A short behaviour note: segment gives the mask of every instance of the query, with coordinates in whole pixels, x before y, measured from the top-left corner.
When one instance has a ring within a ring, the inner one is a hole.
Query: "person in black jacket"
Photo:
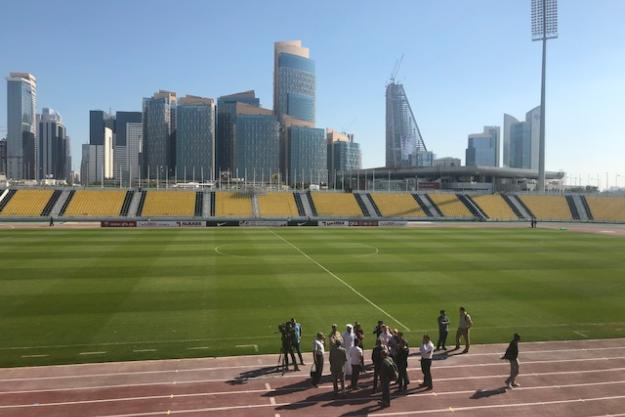
[[[373,378],[373,382],[372,393],[375,393],[377,388],[378,382],[379,377],[380,379],[380,371],[383,358],[382,357],[382,352],[384,348],[380,339],[376,339],[376,344],[372,351],[372,355],[371,357],[373,364],[374,371]]]
[[[448,334],[448,330],[449,320],[446,314],[445,310],[440,310],[440,314],[438,318],[439,336],[437,343],[436,350],[437,351],[441,349],[446,350],[446,342]]]
[[[398,387],[398,392],[406,392],[409,381],[407,371],[408,363],[409,349],[408,342],[404,339],[403,335],[400,331],[398,334],[398,341],[396,349],[396,363],[398,370],[398,377],[397,381]]]
[[[514,387],[518,387],[521,385],[516,382],[516,378],[519,374],[518,349],[518,344],[520,341],[520,335],[517,333],[515,333],[512,340],[509,345],[505,353],[501,359],[509,360],[510,364],[510,374],[509,378],[505,381],[507,389],[511,389]]]

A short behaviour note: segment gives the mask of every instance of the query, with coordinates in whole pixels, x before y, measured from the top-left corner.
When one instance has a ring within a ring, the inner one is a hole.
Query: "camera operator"
[[[284,366],[286,371],[288,371],[289,361],[288,357],[290,354],[294,367],[294,371],[300,371],[296,361],[293,349],[293,342],[295,338],[295,330],[291,322],[288,321],[284,324],[279,325],[279,329],[281,334],[282,342],[282,352],[284,355]]]

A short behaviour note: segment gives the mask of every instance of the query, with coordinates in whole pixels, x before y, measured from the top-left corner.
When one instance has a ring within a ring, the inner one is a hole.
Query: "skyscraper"
[[[38,147],[38,156],[37,177],[41,179],[53,179],[64,180],[69,178],[69,139],[66,133],[66,129],[63,124],[61,115],[49,108],[43,108],[42,113],[37,117],[38,121],[38,133],[37,137]]]
[[[298,126],[292,126],[288,128],[288,138],[286,150],[286,179],[290,185],[302,184],[306,185],[327,182],[328,175],[327,166],[327,146],[325,132],[323,129]]]
[[[35,179],[36,156],[36,80],[35,76],[29,73],[11,72],[7,78],[7,177],[14,179]]]
[[[115,120],[114,116],[107,113],[101,110],[90,110],[89,114],[90,118],[90,123],[89,127],[90,131],[89,140],[89,144],[94,145],[104,145],[104,132],[105,128],[111,129],[114,134],[115,128]]]
[[[537,171],[539,160],[540,124],[540,105],[526,113],[526,119],[522,122],[507,114],[504,114],[504,148],[503,155],[505,167],[529,169]]]
[[[193,96],[187,96],[179,99],[176,110],[176,162],[177,178],[196,180],[214,179],[215,153],[215,104],[213,99]]]
[[[482,133],[470,134],[468,137],[468,146],[466,150],[466,166],[478,166],[499,167],[500,129],[498,126],[485,126]]]
[[[7,142],[6,138],[0,138],[0,174],[5,175],[7,174]]]
[[[176,93],[162,90],[154,94],[152,98],[144,98],[143,103],[143,163],[144,177],[149,175],[150,178],[167,178],[165,176],[174,174],[176,157],[175,156],[176,126],[175,122],[176,116]]]
[[[424,159],[417,156],[418,152],[428,152],[426,147],[403,86],[391,80],[386,89],[386,168],[395,168],[418,165],[418,159]],[[426,159],[430,160],[430,155]]]
[[[142,119],[142,112],[117,111],[115,115],[114,124],[115,128],[114,132],[113,159],[113,177],[127,183],[129,179],[131,160],[136,161],[138,154],[131,155],[128,143],[128,125],[132,123],[141,123]],[[133,175],[138,176],[139,172],[135,169]]]
[[[313,127],[315,120],[315,66],[314,61],[310,59],[309,49],[302,47],[301,40],[275,42],[274,47],[274,111],[282,124],[288,126],[292,124],[288,119],[294,119],[298,125]]]
[[[256,98],[254,90],[246,91],[225,96],[219,97],[217,101],[217,109],[216,160],[216,173],[230,171],[233,163],[232,146],[234,138],[234,125],[236,117],[236,103],[242,103],[257,107],[260,107],[260,100]]]
[[[359,144],[354,141],[354,135],[336,131],[332,129],[326,129],[327,151],[328,183],[333,185],[333,188],[337,187],[337,184],[342,182],[342,177],[348,172],[361,169],[362,157]]]
[[[143,156],[142,152],[143,140],[143,126],[142,122],[131,122],[126,124],[126,151],[128,159],[128,167],[129,173],[128,178],[134,180],[141,177],[141,169]]]

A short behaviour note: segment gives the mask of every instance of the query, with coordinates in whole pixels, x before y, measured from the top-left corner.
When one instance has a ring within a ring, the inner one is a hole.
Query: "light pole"
[[[542,65],[541,88],[541,116],[539,146],[539,159],[538,192],[545,192],[545,124],[545,92],[546,70],[546,47],[548,39],[554,39],[558,37],[557,0],[532,0],[531,5],[531,14],[532,36],[532,41],[542,41]]]

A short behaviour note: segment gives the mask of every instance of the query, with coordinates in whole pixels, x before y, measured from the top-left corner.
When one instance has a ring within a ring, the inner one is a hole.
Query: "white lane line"
[[[259,349],[257,344],[243,344],[241,345],[235,345],[235,348],[253,348],[256,353],[257,351],[258,353]]]
[[[47,357],[50,355],[46,354],[32,354],[30,355],[21,355],[21,358],[38,358]]]
[[[408,327],[386,311],[376,304],[334,273],[311,257],[306,253],[298,247],[283,237],[272,230],[270,232],[296,250],[305,257],[333,277],[338,281],[349,289],[368,303],[375,308],[394,321],[402,327],[407,331],[411,331]]]
[[[92,386],[69,388],[60,388],[36,390],[25,390],[0,392],[0,397],[3,395],[44,392],[73,391],[115,388],[124,388],[168,385],[168,383],[162,382],[96,386]],[[176,397],[200,395],[208,396],[229,395],[236,395],[256,393],[295,391],[303,391],[308,389],[304,387],[278,388],[272,389],[267,382],[264,389],[257,389],[226,391],[219,391],[188,394],[177,394]],[[572,375],[601,373],[620,372],[625,371],[625,368],[615,368],[611,369],[576,370],[566,371],[558,371],[538,373],[523,373],[523,377],[535,377],[561,375]],[[481,376],[463,377],[436,378],[437,382],[442,382],[493,379],[502,379],[510,375],[509,374],[494,374]],[[170,383],[176,385],[180,385],[197,384],[209,382],[223,382],[227,380],[194,380],[192,381],[182,381]],[[122,399],[116,398],[93,400],[94,401],[123,401],[123,396]],[[332,385],[327,384],[318,386],[322,389],[331,389]],[[148,396],[150,397],[167,398],[169,396]],[[588,383],[585,385],[600,384],[604,382],[598,383]],[[522,387],[530,390],[533,387]],[[617,383],[612,380],[607,383]],[[425,395],[424,392],[418,395]],[[625,382],[625,380],[616,382]],[[440,391],[437,394],[442,395]]]
[[[206,350],[210,348],[207,346],[198,346],[196,347],[188,347],[187,350]]]
[[[154,352],[158,350],[156,349],[134,349],[133,352],[136,353],[150,352]]]
[[[0,405],[0,409],[27,408],[36,408],[86,404],[93,404],[113,402],[126,402],[150,400],[158,400],[176,398],[185,398],[202,397],[214,395],[212,392],[195,392],[197,393],[141,396],[97,399],[87,400],[67,401],[43,403],[36,403],[5,405]],[[562,389],[571,388],[604,386],[625,384],[625,380],[607,381],[588,383],[580,383],[561,385],[552,385],[532,386],[516,388],[515,391],[528,391],[552,389]],[[406,396],[410,397],[437,396],[445,395],[447,396],[473,394],[477,391],[473,389],[471,390],[464,390],[415,393]],[[314,400],[298,402],[298,404],[313,404],[325,402],[345,401],[350,402],[365,399],[371,400],[371,397],[351,397],[353,398],[318,400]],[[261,404],[255,405],[251,404],[246,406],[220,407],[209,409],[210,411],[223,410],[229,410],[241,408],[254,408],[267,406],[267,404]],[[270,397],[270,406],[278,405],[274,397]],[[293,403],[284,403],[279,405],[290,405]],[[327,389],[330,390],[331,386],[327,384]]]
[[[87,374],[78,374],[54,376],[40,376],[27,378],[23,377],[0,379],[0,382],[42,380],[87,378],[111,376],[134,375],[163,374],[182,372],[199,372],[255,368],[259,366],[255,364],[239,365],[217,367],[205,367],[163,370],[144,371],[106,372]],[[625,345],[620,347],[606,347],[594,348],[538,350],[532,351],[522,351],[521,353],[524,357],[529,354],[557,353],[572,352],[584,352],[625,349]],[[437,368],[454,368],[488,366],[507,366],[507,363],[501,362],[493,362],[495,363],[446,365],[434,366]],[[615,356],[611,357],[594,357],[579,359],[567,359],[555,360],[552,362],[581,361],[592,360],[625,359],[625,356]],[[486,356],[501,356],[501,352],[493,352],[491,353],[471,353],[463,357]],[[524,361],[523,364],[534,363],[549,363],[553,360],[546,360],[544,361]],[[268,368],[275,367],[275,363],[263,365]],[[68,365],[71,367],[77,366],[75,365]],[[253,377],[247,379],[256,379]]]
[[[89,352],[80,352],[79,355],[100,355],[108,353],[105,351],[91,351]]]
[[[582,331],[581,331],[576,330],[572,332],[582,337],[587,338],[588,338],[588,335]]]
[[[271,391],[271,387],[269,383],[265,383],[265,388],[267,391]]]
[[[547,401],[516,403],[500,404],[476,406],[454,407],[452,411],[466,411],[503,408],[514,408],[566,404],[625,399],[625,395],[608,396]],[[225,411],[246,409],[263,408],[278,406],[282,407],[287,406],[292,406],[294,403],[278,403],[276,404],[256,404],[236,406],[228,406],[208,408],[176,410],[171,411],[171,414],[181,414],[204,413],[219,411]],[[385,413],[375,413],[363,415],[349,414],[353,417],[396,416],[417,414],[440,413],[448,413],[452,407],[447,408],[431,409],[423,409],[412,411],[395,412]],[[145,417],[149,416],[162,415],[163,411],[155,411],[153,412],[144,412],[125,414],[103,415],[97,417]],[[360,398],[340,399],[329,400],[332,402],[350,402],[360,400],[372,401],[370,397],[358,397]],[[302,401],[296,403],[301,406],[321,403],[321,401]],[[552,389],[554,387],[548,386],[544,388]],[[466,391],[461,393],[466,395]],[[476,391],[469,391],[472,393]]]

